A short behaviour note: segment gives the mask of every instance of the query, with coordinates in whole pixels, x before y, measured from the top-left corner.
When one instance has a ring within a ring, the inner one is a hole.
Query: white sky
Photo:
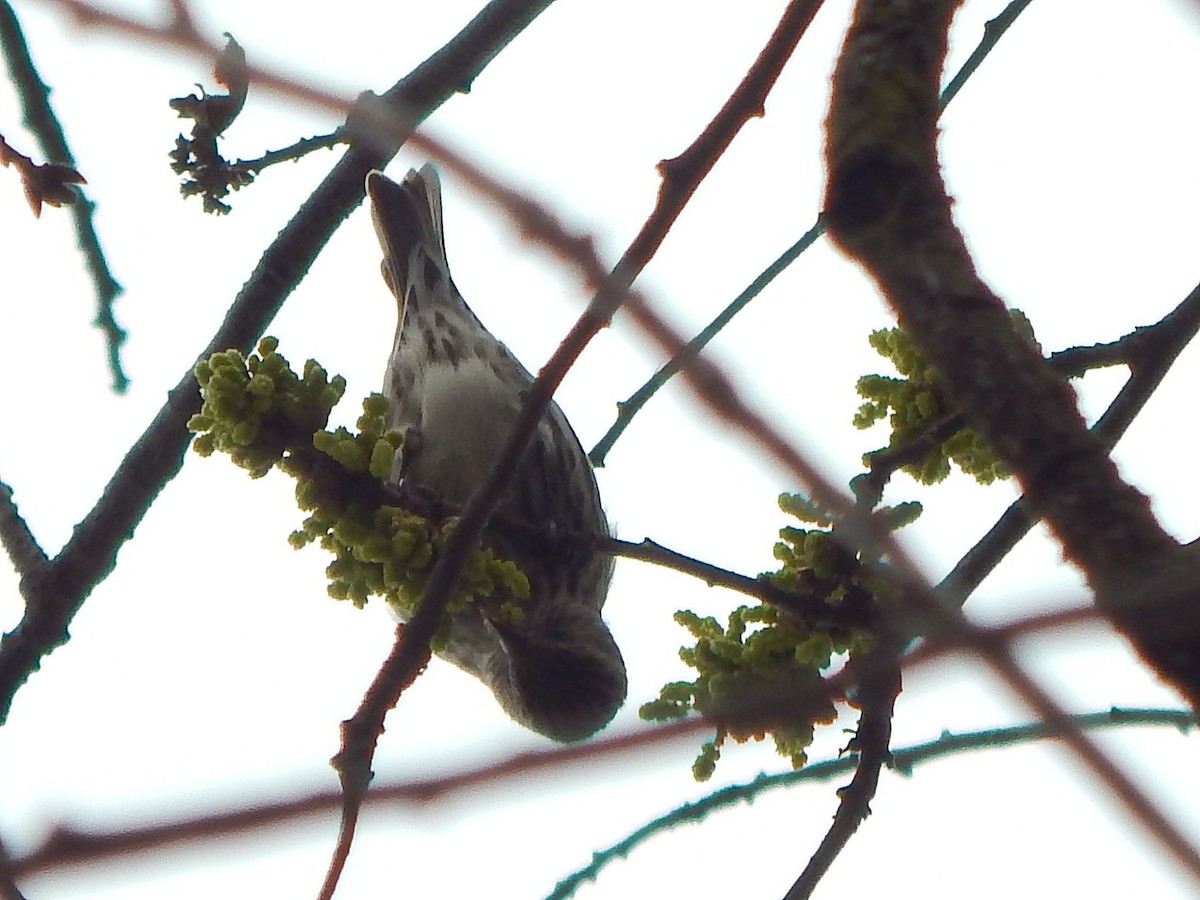
[[[0,836],[19,854],[56,822],[103,827],[333,785],[338,723],[352,712],[390,644],[393,629],[382,608],[360,612],[325,597],[322,551],[292,552],[285,537],[299,520],[286,478],[250,482],[224,459],[189,459],[74,623],[71,644],[55,652],[21,692],[0,741]],[[210,82],[207,64],[72,27],[46,4],[16,3],[98,210],[98,226],[118,281],[131,393],[111,396],[90,292],[64,212],[29,217],[14,171],[0,170],[5,352],[0,355],[0,473],[44,547],[57,550],[211,334],[263,248],[336,159],[329,151],[268,171],[219,219],[180,199],[166,157],[181,126],[165,102]],[[942,120],[946,176],[979,271],[1005,299],[1027,312],[1047,350],[1114,339],[1170,310],[1196,282],[1198,15],[1182,0],[1036,0]],[[724,100],[771,31],[783,1],[724,5],[664,0],[561,0],[428,123],[431,131],[555,207],[614,261],[654,203],[657,161],[681,152]],[[1192,886],[1061,749],[1040,747],[977,754],[921,767],[910,780],[885,772],[871,818],[830,873],[819,895],[1193,897]],[[612,842],[681,802],[785,764],[764,747],[730,748],[709,786],[690,781],[696,742],[682,741],[624,759],[506,784],[433,807],[372,811],[354,851],[338,897],[536,897]],[[767,117],[750,123],[697,196],[639,284],[684,331],[699,328],[812,223],[824,184],[819,140],[829,78],[850,3],[829,0],[767,103]],[[711,347],[749,397],[842,484],[883,437],[852,429],[855,377],[881,368],[865,337],[890,319],[870,285],[822,242],[781,278]],[[599,476],[608,511],[623,538],[646,538],[751,575],[772,566],[777,494],[795,486],[742,437],[697,411],[682,389],[668,388],[628,430]],[[442,44],[476,11],[477,2],[226,2],[196,3],[208,33],[232,32],[254,60],[348,92],[385,88]],[[579,896],[780,896],[803,866],[837,804],[829,784],[776,793],[647,843]],[[38,899],[313,896],[337,832],[334,819],[32,880],[25,888]],[[587,292],[450,176],[444,177],[448,246],[456,280],[477,313],[532,369],[542,365],[580,309]],[[378,247],[362,211],[343,227],[269,330],[296,366],[311,355],[350,381],[339,421],[353,421],[359,397],[378,387],[394,329],[394,306],[378,274]],[[391,715],[374,767],[381,781],[446,773],[546,743],[507,721],[484,688],[445,664],[435,664]],[[669,571],[622,560],[605,610],[630,667],[630,700],[611,730],[636,727],[636,706],[688,672],[674,656],[685,635],[670,619],[678,607],[719,616],[741,599]],[[1199,532],[1196,489],[1180,454],[1198,359],[1190,348],[1116,453],[1125,475],[1150,494],[1165,525],[1189,541]],[[1027,642],[1021,658],[1071,710],[1178,704],[1104,629],[1093,628]],[[896,745],[1028,718],[1003,687],[976,664],[956,659],[910,673],[897,710]],[[625,399],[662,361],[621,317],[587,351],[558,397],[589,448]],[[930,579],[939,579],[1014,497],[1009,485],[983,489],[958,476],[928,492],[898,479],[888,501],[922,498],[927,512],[907,538]],[[1084,601],[1080,580],[1042,536],[1021,544],[967,608],[985,622]],[[1195,737],[1160,728],[1100,738],[1195,840],[1200,840]],[[249,157],[337,125],[335,118],[256,92],[223,144],[227,155]],[[970,0],[957,18],[951,68],[963,60],[1003,1]],[[34,150],[9,91],[0,91],[0,129],[18,149]],[[7,563],[0,563],[0,629],[20,619],[20,597]],[[1104,372],[1083,383],[1084,409],[1097,415],[1122,380]],[[811,756],[834,754],[846,735],[830,729]],[[119,8],[150,17],[156,4],[130,2]],[[422,160],[403,153],[393,175]]]

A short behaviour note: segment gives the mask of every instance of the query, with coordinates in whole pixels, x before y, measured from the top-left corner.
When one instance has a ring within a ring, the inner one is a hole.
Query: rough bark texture
[[[1077,408],[1073,390],[1012,327],[1004,305],[978,277],[961,236],[953,223],[937,160],[937,94],[949,24],[958,0],[861,0],[835,75],[827,148],[829,175],[826,212],[831,237],[874,276],[904,326],[942,376],[949,394],[1023,482],[1035,514],[1048,522],[1069,558],[1083,569],[1105,614],[1133,641],[1145,660],[1200,708],[1200,613],[1195,600],[1200,568],[1156,522],[1144,495],[1122,481],[1102,442],[1088,430]]]

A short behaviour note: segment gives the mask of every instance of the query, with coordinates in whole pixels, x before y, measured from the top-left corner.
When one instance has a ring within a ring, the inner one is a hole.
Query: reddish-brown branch
[[[166,816],[154,816],[158,824],[89,835],[67,828],[56,829],[39,848],[11,863],[14,877],[22,878],[63,866],[97,862],[152,851],[182,842],[218,838],[331,813],[341,808],[342,791],[328,790],[280,801],[249,804],[240,798],[228,811],[170,821]],[[698,716],[603,738],[584,744],[559,746],[524,753],[445,777],[372,787],[367,797],[369,804],[396,803],[422,804],[440,801],[460,792],[502,786],[506,781],[516,785],[525,784],[529,774],[557,770],[629,755],[634,752],[657,749],[668,743],[694,740],[694,735],[712,730],[712,724]],[[990,632],[996,639],[1010,641],[1025,635],[1047,632],[1061,636],[1066,628],[1094,625],[1099,615],[1091,606],[1062,610],[1000,626]],[[906,672],[963,649],[954,645],[929,643],[905,657],[903,664]],[[852,673],[845,672],[813,687],[812,697],[842,695],[852,686]],[[866,678],[870,672],[863,667],[855,676]]]
[[[1072,731],[1059,709],[1016,668],[1009,655],[984,634],[932,603],[926,587],[913,577],[913,569],[900,552],[888,544],[888,553],[895,563],[894,568],[911,586],[909,596],[939,634],[961,642],[982,654],[1054,728],[1065,727],[1066,739],[1111,785],[1116,785],[1126,802],[1136,809],[1149,804],[1077,730]],[[813,469],[811,465],[762,418],[741,403],[731,385],[715,367],[706,364],[691,371],[691,386],[712,409],[759,440],[778,461],[809,487],[811,493],[830,508],[846,514],[850,521],[845,533],[854,533],[853,507]],[[588,243],[559,231],[562,238],[554,247],[569,255],[587,276],[608,287],[593,304],[591,318],[605,321],[621,293],[611,288],[630,276],[628,267],[620,266],[611,279],[606,280]],[[640,324],[669,352],[677,351],[684,343],[641,303],[633,303]],[[529,220],[521,219],[522,227],[535,236],[543,235],[554,220],[534,208]],[[462,161],[424,138],[417,143],[457,171]],[[411,126],[411,120],[392,106],[386,134],[393,137],[406,127],[395,123],[397,114]],[[512,206],[510,196],[502,191],[488,195],[519,215],[521,208]],[[364,106],[367,122],[377,123],[384,114],[368,105]],[[563,345],[579,340],[579,331],[592,327],[582,322]],[[870,535],[862,525],[862,537],[884,542],[884,536]],[[81,580],[74,588],[85,592],[92,580]],[[563,352],[561,358],[569,362],[572,352]],[[544,403],[548,393],[530,403]],[[867,175],[880,174],[868,166]],[[911,223],[918,231],[922,222]],[[471,536],[464,531],[464,543]],[[459,172],[470,180],[472,174]],[[124,535],[128,529],[113,532]],[[1178,834],[1173,849],[1179,846]]]
[[[689,147],[677,156],[660,162],[658,167],[662,180],[655,208],[620,260],[632,280],[637,276],[657,251],[669,230],[691,197],[747,121],[765,114],[766,98],[824,0],[792,0],[767,43],[741,82],[716,115]]]
[[[430,574],[416,608],[392,654],[385,661],[357,713],[343,725],[343,747],[334,761],[347,792],[339,850],[322,898],[331,896],[338,860],[343,862],[385,716],[427,661],[432,640],[470,552],[475,548],[554,392],[587,344],[606,324],[627,295],[629,287],[659,245],[691,195],[744,122],[763,105],[765,97],[820,4],[820,0],[796,0],[789,7],[775,33],[741,85],[697,141],[673,166],[664,166],[664,182],[659,201],[633,245],[610,275],[602,269],[590,241],[577,241],[578,258],[585,261],[590,281],[599,285],[597,293],[527,392],[525,401],[488,478],[469,501]],[[560,238],[564,230],[541,209],[533,208],[521,219],[522,227],[538,239]],[[637,302],[643,316],[650,317],[648,308]],[[511,195],[511,202],[525,204],[522,197]],[[673,343],[682,343],[677,335],[671,334]]]
[[[360,813],[373,773],[370,768],[377,743],[384,730],[383,725],[386,716],[396,705],[401,695],[423,671],[430,659],[429,640],[418,646],[405,637],[410,624],[398,624],[391,654],[381,667],[355,715],[342,723],[342,747],[331,762],[339,775],[342,788],[342,806],[339,835],[324,882],[318,896],[319,900],[328,900],[333,897],[352,846]],[[407,655],[413,652],[414,646],[423,647],[422,657],[414,667],[407,662]],[[397,670],[407,677],[402,682],[393,676]]]

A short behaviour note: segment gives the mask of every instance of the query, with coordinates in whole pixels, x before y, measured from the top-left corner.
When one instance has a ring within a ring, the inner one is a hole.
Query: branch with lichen
[[[937,144],[937,88],[947,47],[946,31],[957,4],[954,0],[925,0],[911,5],[888,0],[861,0],[836,69],[827,132],[828,185],[826,214],[831,238],[875,279],[903,325],[944,380],[948,393],[1020,480],[1032,504],[1062,545],[1065,556],[1081,568],[1104,611],[1156,671],[1200,708],[1200,622],[1194,600],[1200,569],[1156,519],[1146,496],[1122,479],[1103,442],[1088,430],[1071,388],[1013,326],[1003,301],[981,280],[954,220],[939,167]],[[1200,872],[1200,855],[1179,847]]]
[[[309,359],[299,376],[277,350],[277,341],[270,337],[260,340],[257,352],[245,357],[235,349],[216,353],[195,367],[203,400],[202,410],[187,423],[197,434],[192,446],[202,457],[221,452],[256,479],[277,468],[295,479],[297,504],[309,514],[301,526],[288,541],[297,549],[316,542],[335,556],[326,571],[331,596],[363,606],[372,594],[384,599],[407,618],[411,613],[449,526],[406,508],[401,492],[383,490],[382,479],[386,478],[404,441],[401,432],[386,429],[387,399],[375,393],[364,399],[356,433],[342,427],[330,431],[325,428],[332,408],[343,396],[346,382],[339,376],[330,377],[318,363]],[[528,597],[529,583],[513,562],[500,559],[490,549],[480,548],[471,556],[446,622],[473,597],[502,596],[510,603]]]

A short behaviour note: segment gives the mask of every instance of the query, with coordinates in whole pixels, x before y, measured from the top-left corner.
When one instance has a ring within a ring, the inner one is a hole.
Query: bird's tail
[[[385,252],[385,265],[391,267],[395,276],[403,276],[411,263],[413,248],[424,247],[427,258],[435,259],[443,272],[449,274],[442,225],[442,208],[440,178],[432,164],[427,163],[419,170],[410,170],[401,183],[397,184],[379,171],[371,171],[366,178],[366,191],[370,202],[373,222],[380,242]]]

